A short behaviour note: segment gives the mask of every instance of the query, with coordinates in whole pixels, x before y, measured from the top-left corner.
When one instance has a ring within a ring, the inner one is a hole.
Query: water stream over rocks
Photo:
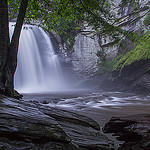
[[[77,92],[63,93],[35,94],[34,95],[30,94],[25,94],[23,98],[26,101],[35,101],[46,104],[47,106],[60,108],[62,109],[75,111],[80,112],[87,112],[92,109],[96,111],[112,111],[117,113],[120,109],[119,115],[128,114],[138,113],[145,112],[150,112],[150,110],[145,108],[150,107],[150,96],[146,96],[138,94],[119,92],[101,92],[103,91],[92,93],[81,91],[75,91]],[[141,108],[144,107],[145,109],[143,110],[137,109],[141,107]]]
[[[150,114],[150,96],[139,95],[131,93],[117,92],[106,92],[101,91],[97,92],[90,93],[78,92],[68,94],[66,93],[45,94],[45,95],[41,94],[33,95],[27,94],[29,95],[24,95],[24,100],[27,101],[31,101],[35,103],[41,103],[45,105],[45,106],[62,109],[64,110],[68,110],[72,112],[75,112],[79,114],[84,115],[91,118],[99,123],[101,127],[105,127],[103,126],[108,122],[111,117],[116,116],[126,116],[145,113],[146,114]],[[118,148],[120,143],[124,143],[117,140],[116,141],[116,137],[111,136],[111,134],[106,134],[109,138],[115,141],[115,145],[116,149]]]

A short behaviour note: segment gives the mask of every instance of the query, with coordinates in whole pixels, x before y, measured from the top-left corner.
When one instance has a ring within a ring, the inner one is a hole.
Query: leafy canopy
[[[49,31],[53,30],[57,32],[58,34],[62,36],[62,39],[66,41],[70,40],[72,44],[70,45],[73,45],[74,38],[78,32],[83,32],[84,26],[83,28],[83,23],[93,27],[92,33],[93,32],[94,32],[93,36],[96,34],[106,34],[113,35],[113,38],[118,38],[119,34],[115,32],[118,30],[120,33],[120,29],[112,25],[112,21],[115,19],[114,15],[111,11],[111,5],[109,1],[110,0],[29,0],[26,16],[25,21],[28,23],[33,23],[33,20],[37,22],[35,23],[42,27]],[[10,9],[9,13],[11,19],[17,17],[16,15],[19,11],[20,0],[8,0],[9,2]],[[88,34],[92,31],[89,31],[85,34]],[[74,36],[69,36],[72,35]]]
[[[29,0],[26,16],[26,22],[31,22],[35,19],[39,24],[39,25],[50,31],[53,29],[54,30],[61,35],[66,38],[66,42],[70,38],[73,42],[73,37],[70,36],[72,31],[75,35],[76,34],[83,31],[82,23],[87,24],[87,26],[92,26],[94,32],[93,37],[96,33],[101,36],[107,35],[111,36],[113,40],[112,44],[118,43],[122,35],[126,36],[130,39],[136,42],[136,47],[130,52],[126,54],[120,59],[116,65],[117,68],[121,64],[128,65],[136,60],[145,59],[150,57],[149,46],[148,41],[149,43],[149,32],[142,39],[137,36],[137,34],[122,29],[122,27],[115,24],[123,18],[115,18],[115,14],[112,11],[113,4],[113,0]],[[10,17],[14,17],[19,10],[20,0],[8,0],[10,8]],[[135,2],[135,7],[138,3],[134,0],[122,0],[122,6],[124,6],[128,3]],[[138,9],[136,6],[134,12]]]
[[[42,25],[48,29],[56,29],[56,28],[61,32],[68,29],[72,24],[78,29],[80,23],[85,21],[95,29],[102,27],[107,28],[111,26],[108,22],[112,20],[113,16],[110,12],[110,4],[108,0],[57,0],[29,0],[28,9],[27,8],[26,19],[29,21],[33,20],[37,20],[38,21],[40,25]],[[20,0],[8,0],[10,8],[10,16],[14,18],[16,14],[19,10]]]

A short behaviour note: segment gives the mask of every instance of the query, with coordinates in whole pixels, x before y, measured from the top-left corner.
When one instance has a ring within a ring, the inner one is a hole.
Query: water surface
[[[84,90],[78,90],[80,91],[75,90],[77,91],[61,92],[55,92],[39,94],[25,94],[23,98],[24,100],[29,101],[34,101],[42,103],[44,105],[61,109],[72,111],[86,116],[91,118],[99,123],[102,128],[105,124],[111,117],[116,116],[125,116],[138,114],[147,113],[145,114],[150,114],[150,96],[140,95],[131,93],[117,92],[101,92],[103,91],[95,92],[91,92]],[[113,137],[112,134],[106,134],[110,140],[111,138],[115,143],[116,150],[119,146],[119,144],[124,143],[117,140],[116,141],[116,137]]]
[[[63,109],[76,112],[90,117],[98,122],[102,126],[113,116],[118,116],[131,115],[143,113],[150,113],[150,96],[139,95],[131,93],[115,92],[101,92],[103,91],[89,93],[91,92],[87,91],[82,90],[84,91],[57,92],[38,94],[24,94],[23,100],[33,101],[37,101],[44,104],[49,106]]]

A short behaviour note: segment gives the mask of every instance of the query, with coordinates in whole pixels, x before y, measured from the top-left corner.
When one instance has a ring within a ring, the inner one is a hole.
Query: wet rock
[[[52,108],[46,105],[24,101],[19,100],[0,95],[0,149],[20,149],[25,150],[29,149],[52,150],[78,150],[82,149],[85,150],[90,149],[101,150],[105,150],[113,149],[113,142],[111,141],[99,131],[99,126],[96,122],[91,119],[78,114],[58,109]]]
[[[117,80],[118,83],[121,83],[122,86],[127,88],[124,88],[125,90],[135,92],[133,93],[149,94],[150,90],[150,67],[149,69],[150,61],[148,60],[140,60],[142,61],[137,61],[133,63],[132,64],[125,67],[122,71],[121,75]]]
[[[67,135],[71,138],[72,142],[81,147],[83,147],[89,149],[93,149],[97,150],[101,149],[104,150],[113,149],[113,142],[109,140],[106,136],[104,136],[100,130],[99,124],[91,119],[81,115],[74,113],[66,111],[59,109],[60,110],[55,109],[51,109],[51,111],[47,110],[45,106],[42,110],[44,113],[56,119],[59,123]],[[40,107],[42,107],[41,105]]]
[[[120,136],[116,139],[120,140],[125,141],[118,150],[149,150],[150,148],[150,114],[138,114],[140,115],[136,115],[124,117],[112,117],[108,123],[107,122],[103,129],[105,133],[114,133],[114,135]]]
[[[0,99],[0,137],[12,142],[8,142],[9,144],[14,143],[16,146],[16,142],[20,141],[25,143],[37,145],[37,144],[41,144],[45,145],[45,144],[53,141],[61,143],[66,143],[70,144],[71,140],[63,130],[55,119],[42,113],[39,109],[34,106],[36,105],[26,103],[22,101],[11,98],[4,97]],[[1,144],[2,147],[7,145],[7,143],[3,142],[5,143]]]
[[[49,102],[45,100],[41,103],[45,104],[49,104]]]
[[[150,81],[149,83],[150,79],[150,74],[145,74],[139,78],[137,79],[139,80],[134,81],[132,85],[131,86],[132,91],[134,91],[140,93],[142,90],[142,93],[149,93],[150,91]]]
[[[39,109],[41,109],[41,111],[45,114],[50,116],[54,118],[58,121],[61,122],[71,122],[75,124],[84,126],[85,127],[91,127],[95,129],[96,130],[100,130],[100,127],[98,123],[91,119],[87,117],[71,112],[66,111],[64,110],[52,108],[48,106],[45,106],[39,105]]]

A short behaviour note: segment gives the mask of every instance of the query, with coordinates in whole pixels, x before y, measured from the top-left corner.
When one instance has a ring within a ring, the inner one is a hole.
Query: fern
[[[137,61],[141,60],[150,59],[150,31],[148,32],[144,35],[136,42],[133,44],[135,44],[135,48],[128,52],[120,58],[114,66],[114,69],[120,68],[122,70],[125,66],[129,65],[134,62]]]

